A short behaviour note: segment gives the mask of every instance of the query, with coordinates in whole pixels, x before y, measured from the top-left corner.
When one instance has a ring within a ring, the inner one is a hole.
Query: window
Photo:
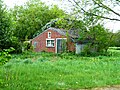
[[[48,32],[48,38],[51,38],[51,32]]]
[[[46,46],[49,47],[54,47],[54,42],[55,44],[54,39],[47,39],[46,42]]]
[[[35,43],[33,45],[35,49],[37,46],[37,42],[33,42]]]

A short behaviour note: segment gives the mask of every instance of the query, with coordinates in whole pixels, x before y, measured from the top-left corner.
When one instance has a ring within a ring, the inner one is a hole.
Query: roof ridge
[[[48,28],[41,33],[39,34],[35,37],[33,39],[37,38],[38,36],[49,30],[52,30],[57,32],[62,35],[66,36],[67,30],[63,29],[61,29],[53,27],[50,27]],[[74,38],[78,38],[79,37],[75,35],[70,33],[72,31],[68,32],[70,37]]]

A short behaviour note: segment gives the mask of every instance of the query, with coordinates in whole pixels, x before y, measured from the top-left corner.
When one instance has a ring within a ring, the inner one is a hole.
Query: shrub
[[[22,46],[23,51],[25,51],[29,50],[31,46],[29,41],[25,41],[24,43],[23,41],[23,48]]]
[[[111,55],[108,51],[107,49],[107,51],[103,48],[104,49],[99,49],[99,45],[96,44],[92,45],[92,43],[89,43],[85,45],[81,53],[79,54],[82,56],[97,56],[101,55],[106,56],[110,56]]]
[[[0,65],[2,65],[9,61],[11,59],[11,55],[9,53],[15,50],[15,49],[11,47],[12,48],[6,49],[4,49],[4,50],[0,52]]]
[[[12,36],[10,39],[10,43],[9,47],[13,47],[15,50],[10,53],[21,53],[22,51],[22,45],[20,41],[19,41],[17,37]],[[7,47],[6,49],[8,49]]]

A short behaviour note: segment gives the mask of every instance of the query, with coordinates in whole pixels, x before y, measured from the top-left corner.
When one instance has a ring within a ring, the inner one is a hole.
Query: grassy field
[[[110,51],[112,56],[107,56],[87,57],[83,57],[71,54],[69,54],[65,53],[60,55],[56,55],[51,53],[30,53],[30,52],[22,54],[16,55],[12,55],[12,59],[7,63],[4,65],[0,67],[0,89],[5,90],[58,90],[65,89],[72,90],[86,88],[90,89],[90,88],[107,86],[108,85],[119,85],[120,83],[120,50],[111,49]]]

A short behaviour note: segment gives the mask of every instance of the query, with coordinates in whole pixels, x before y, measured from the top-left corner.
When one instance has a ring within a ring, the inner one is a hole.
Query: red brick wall
[[[38,52],[42,51],[51,52],[56,52],[56,38],[66,38],[66,36],[64,36],[55,31],[51,30],[46,30],[48,31],[44,32],[36,37],[32,40],[32,44],[33,46],[34,42],[37,42],[37,45],[35,49],[34,47],[34,51]],[[46,47],[46,40],[48,37],[48,32],[51,32],[51,39],[55,39],[55,47]],[[74,51],[75,50],[74,43],[71,42],[69,46],[69,50],[72,51]]]
[[[71,51],[75,51],[75,43],[71,42],[68,42],[68,43],[67,47],[68,45],[68,50]]]

